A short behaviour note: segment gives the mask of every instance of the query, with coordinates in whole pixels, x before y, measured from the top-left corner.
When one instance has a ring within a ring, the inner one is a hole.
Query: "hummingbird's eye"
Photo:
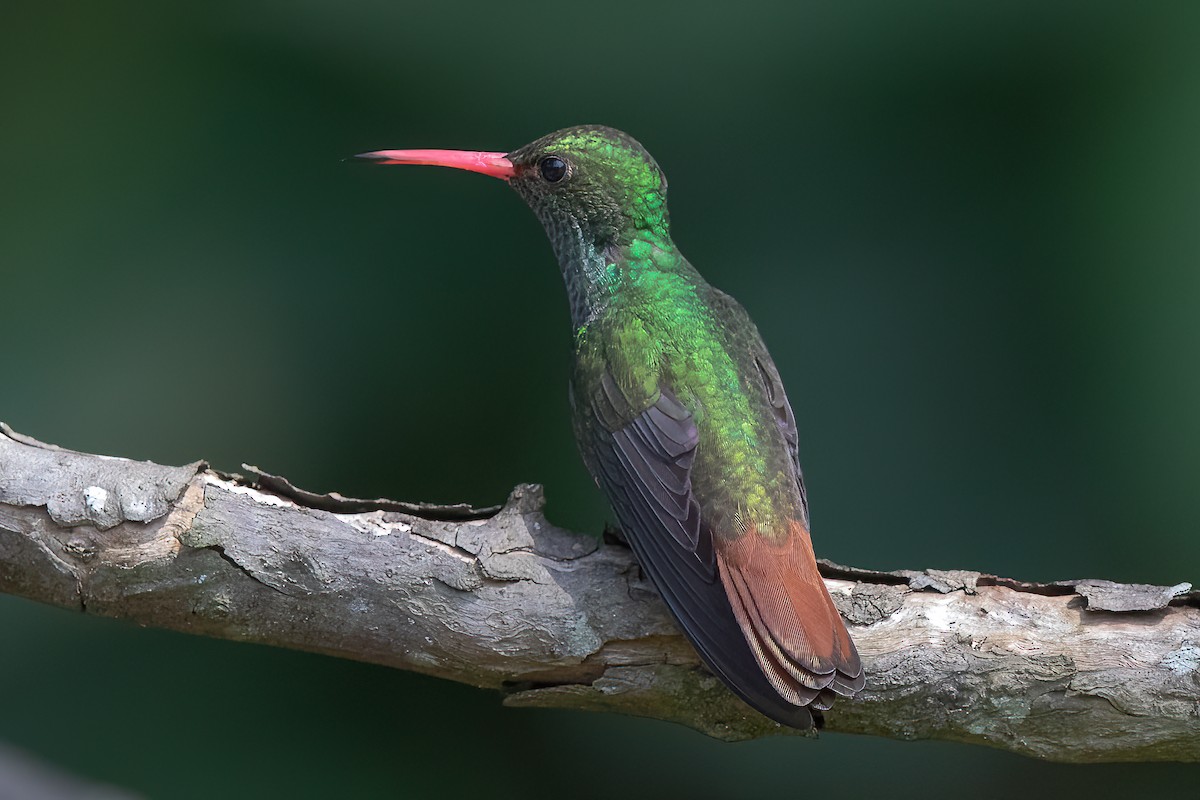
[[[548,183],[555,183],[563,179],[567,171],[567,165],[562,159],[555,156],[548,156],[539,161],[539,167],[541,175]]]

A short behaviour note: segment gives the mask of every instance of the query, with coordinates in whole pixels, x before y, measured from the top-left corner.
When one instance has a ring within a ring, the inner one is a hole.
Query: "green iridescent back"
[[[733,299],[714,291],[676,252],[672,270],[661,269],[667,258],[628,261],[623,279],[610,284],[616,300],[600,315],[577,329],[573,380],[575,397],[587,397],[598,390],[599,375],[607,368],[634,408],[640,411],[653,403],[661,387],[669,389],[692,414],[700,436],[691,478],[707,525],[717,536],[736,536],[752,524],[769,539],[788,534],[781,523],[789,519],[805,520],[794,461],[765,392],[754,354],[759,349],[755,329],[736,337],[725,320],[735,316],[741,324],[753,325]],[[597,424],[590,415],[584,415],[583,425]]]

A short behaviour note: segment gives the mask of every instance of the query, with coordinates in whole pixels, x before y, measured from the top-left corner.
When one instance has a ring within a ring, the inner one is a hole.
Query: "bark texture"
[[[251,478],[221,474],[198,462],[181,468],[78,453],[28,439],[0,424],[0,591],[52,604],[175,630],[313,651],[397,667],[500,690],[508,705],[594,709],[671,720],[729,741],[788,732],[747,708],[704,670],[626,548],[561,530],[545,521],[540,486],[519,486],[501,509],[358,500],[310,493],[249,467]],[[1058,761],[1200,760],[1200,595],[1184,582],[1172,587],[1123,585],[1097,580],[1034,584],[964,570],[876,572],[824,563],[821,569],[867,665],[868,687],[855,702],[840,701],[823,716],[824,729],[905,739],[931,738],[978,743]]]

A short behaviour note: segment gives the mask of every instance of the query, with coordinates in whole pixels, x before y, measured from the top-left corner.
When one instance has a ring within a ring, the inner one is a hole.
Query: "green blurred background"
[[[314,490],[431,501],[500,502],[517,481],[545,482],[551,520],[594,535],[608,514],[575,455],[567,411],[568,318],[559,276],[538,223],[503,184],[461,172],[363,167],[340,159],[371,148],[434,146],[507,150],[564,125],[601,121],[637,135],[670,174],[676,242],[713,283],[737,296],[754,316],[783,374],[798,416],[819,553],[841,562],[877,568],[973,568],[1030,579],[1092,577],[1164,583],[1200,578],[1196,509],[1200,446],[1200,6],[1193,3],[738,3],[727,9],[635,3],[405,4],[390,2],[85,3],[8,3],[0,27],[0,417],[21,432],[72,448],[176,464],[204,457],[225,470],[248,460]],[[1175,765],[1052,766],[976,747],[825,735],[820,743],[779,739],[725,746],[673,725],[617,717],[501,708],[497,694],[361,664],[137,628],[0,596],[0,739],[72,771],[155,797],[484,794],[660,797],[911,796],[956,786],[993,797],[1019,777],[1023,794],[1163,792],[1196,769]]]

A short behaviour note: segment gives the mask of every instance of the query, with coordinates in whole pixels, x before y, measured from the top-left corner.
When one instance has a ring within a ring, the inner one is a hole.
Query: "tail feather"
[[[809,698],[818,694],[810,689],[793,699],[779,696],[776,684],[764,672],[757,654],[747,647],[743,627],[730,611],[725,587],[715,579],[709,582],[700,579],[698,571],[679,564],[678,544],[666,538],[631,536],[629,540],[640,563],[658,587],[669,607],[706,664],[725,684],[750,705],[777,722],[801,729],[812,728],[812,718],[808,708]]]
[[[837,695],[850,696],[863,688],[865,680],[859,656],[817,569],[807,529],[798,521],[791,521],[787,537],[769,538],[751,526],[735,540],[721,542],[717,549],[718,570],[736,618],[756,658],[773,687],[790,702],[825,710]]]
[[[801,706],[810,704],[819,696],[821,687],[817,686],[800,671],[793,668],[789,659],[784,657],[771,637],[761,635],[764,628],[758,616],[743,575],[733,572],[725,584],[735,616],[756,660],[773,687],[786,700],[794,705]],[[727,574],[722,570],[722,578]]]

